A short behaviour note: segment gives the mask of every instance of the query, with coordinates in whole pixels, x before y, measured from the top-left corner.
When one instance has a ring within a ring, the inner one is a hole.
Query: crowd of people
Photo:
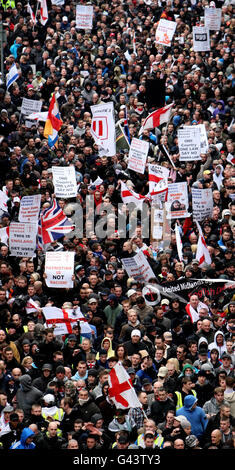
[[[235,449],[235,401],[234,378],[235,299],[233,287],[228,294],[199,296],[194,292],[188,300],[198,319],[193,322],[184,304],[176,297],[163,296],[155,302],[149,302],[143,294],[143,284],[128,276],[120,260],[143,252],[154,273],[153,283],[159,285],[191,278],[234,281],[235,202],[234,105],[235,66],[234,19],[234,0],[166,0],[113,0],[110,4],[100,0],[92,1],[94,12],[92,29],[87,31],[76,28],[76,3],[66,0],[57,4],[48,0],[48,20],[44,26],[40,21],[40,9],[34,0],[29,3],[37,18],[35,23],[25,1],[1,0],[0,15],[7,41],[3,44],[4,62],[0,85],[0,188],[7,197],[7,209],[1,211],[0,226],[2,230],[18,220],[22,196],[41,194],[41,209],[50,206],[55,198],[51,166],[75,166],[78,193],[75,199],[56,199],[65,214],[74,221],[77,205],[81,206],[85,233],[78,235],[79,218],[74,231],[36,250],[34,259],[11,256],[7,239],[0,242],[0,449],[77,449],[82,450],[113,449]],[[129,236],[132,220],[127,205],[122,210],[126,220],[127,237],[123,239],[117,229],[121,181],[142,196],[148,194],[148,163],[156,163],[170,169],[169,183],[187,182],[190,212],[192,187],[213,189],[213,213],[201,223],[212,264],[201,266],[195,256],[198,239],[198,229],[192,216],[178,220],[182,235],[183,261],[179,261],[173,222],[169,247],[155,247],[151,238],[142,236],[141,212],[136,210],[137,224],[134,236]],[[145,174],[140,174],[128,169],[128,148],[119,148],[113,157],[101,156],[91,134],[91,105],[110,102],[114,103],[115,121],[128,126],[130,138],[139,137],[140,128],[149,113],[162,106],[173,103],[172,114],[169,123],[142,133],[140,138],[150,143]],[[54,92],[63,122],[56,147],[51,148],[44,136],[44,121],[29,123],[21,114],[22,98],[42,101],[42,111],[47,111]],[[47,288],[44,271],[46,251],[75,251],[74,287],[70,289]],[[177,131],[180,125],[205,124],[210,149],[196,162],[179,162]],[[128,372],[141,406],[134,408],[116,407],[109,395],[109,372],[119,361]],[[55,306],[66,310],[79,306],[92,331],[82,335],[79,322],[71,324],[72,333],[61,336],[54,335],[54,328],[46,325],[42,310],[46,306]],[[222,8],[221,30],[210,32],[210,52],[194,52],[191,27],[203,24],[205,6]],[[87,195],[94,197],[96,223],[107,214],[98,207],[114,207],[113,233],[101,239],[90,227],[92,215],[86,208]],[[178,23],[170,47],[158,45],[155,39],[157,25],[161,18]],[[15,62],[20,77],[7,89],[5,77]],[[28,298],[37,303],[38,311],[28,314],[25,308]],[[97,186],[93,184],[98,178],[103,181]]]

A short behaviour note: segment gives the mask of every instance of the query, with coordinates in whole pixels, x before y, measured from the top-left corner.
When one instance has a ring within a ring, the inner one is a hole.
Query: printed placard
[[[37,223],[40,209],[41,200],[41,196],[42,195],[38,194],[37,195],[33,195],[27,196],[22,197],[20,204],[19,218],[19,222],[31,223],[33,222]]]
[[[53,182],[55,190],[55,194],[57,198],[73,198],[77,196],[77,184],[76,179],[75,170],[74,166],[64,167],[57,167],[53,166],[52,168],[53,176]]]
[[[161,18],[158,24],[158,26],[156,32],[156,43],[161,45],[170,46],[174,34],[177,26],[177,23],[172,21],[166,20]]]
[[[73,288],[73,282],[72,277],[74,273],[74,260],[75,252],[46,252],[45,266],[46,280],[46,284],[48,287],[59,288]]]
[[[9,241],[10,255],[17,257],[27,257],[31,258],[36,256],[35,249],[36,251],[36,242],[37,228],[37,224],[27,223],[19,223],[15,222],[10,224],[9,237]]]
[[[92,29],[93,23],[93,6],[89,5],[77,5],[76,8],[76,28],[80,29],[84,29],[84,30],[88,29]]]
[[[200,137],[200,129],[195,126],[185,126],[185,127],[178,129],[178,144],[180,156],[179,157],[179,161],[192,161],[201,160],[200,154],[201,150]]]
[[[212,189],[210,188],[203,189],[199,188],[196,188],[192,187],[192,203],[193,219],[199,221],[200,221],[207,217],[211,217],[213,209],[213,196]]]
[[[147,157],[149,148],[149,142],[140,139],[134,138],[133,138],[131,142],[130,151],[129,150],[128,168],[141,174],[144,174]]]

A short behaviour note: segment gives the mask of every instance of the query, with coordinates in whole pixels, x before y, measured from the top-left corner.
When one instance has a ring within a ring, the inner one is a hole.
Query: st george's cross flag
[[[155,111],[154,111],[147,116],[139,132],[139,135],[142,134],[145,129],[153,129],[160,126],[162,124],[166,123],[170,119],[172,108],[174,104],[175,103],[171,103],[171,104],[165,106]]]
[[[39,0],[40,2],[40,21],[42,25],[45,25],[47,23],[48,19],[48,15],[47,0]]]
[[[206,263],[210,265],[212,261],[211,258],[202,230],[198,222],[196,221],[194,222],[196,222],[199,233],[199,236],[197,245],[196,260],[200,261],[199,262],[199,266],[204,265],[202,264]]]
[[[119,361],[110,371],[108,380],[109,384],[109,389],[108,394],[109,398],[115,405],[117,409],[121,409],[134,408],[138,407],[142,408],[142,405],[139,400],[137,396],[131,380],[129,375],[126,370]]]
[[[146,196],[141,195],[137,193],[131,189],[122,181],[121,182],[121,197],[124,204],[133,203],[138,207],[141,208],[143,203],[146,198]]]
[[[74,311],[73,309],[62,309],[55,307],[51,306],[49,307],[43,307],[42,311],[46,321],[46,326],[50,327],[54,326],[54,332],[55,336],[69,334],[73,333],[72,327],[74,323],[80,322],[81,333],[87,333],[91,332],[91,328],[79,310]]]
[[[30,297],[27,301],[26,306],[26,313],[28,314],[36,312],[40,309],[39,305],[31,298]]]

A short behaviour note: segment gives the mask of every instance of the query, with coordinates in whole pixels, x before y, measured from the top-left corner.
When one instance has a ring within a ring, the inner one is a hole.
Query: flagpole
[[[33,31],[34,33],[34,29],[37,21],[37,15],[39,7],[40,0],[38,0],[36,8],[35,17],[35,22],[33,26]]]

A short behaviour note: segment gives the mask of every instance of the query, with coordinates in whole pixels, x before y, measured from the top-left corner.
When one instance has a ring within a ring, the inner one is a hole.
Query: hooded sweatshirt
[[[208,349],[210,350],[214,348],[218,349],[219,353],[219,358],[221,358],[222,354],[225,352],[227,352],[226,344],[224,334],[222,331],[218,330],[215,334],[214,338],[214,342],[210,343]],[[219,334],[223,336],[223,343],[220,347],[217,342],[217,338]]]
[[[186,417],[187,419],[191,424],[191,433],[195,435],[198,438],[202,437],[205,431],[208,421],[205,414],[204,410],[200,407],[196,405],[196,408],[192,409],[193,405],[197,402],[197,399],[192,395],[187,395],[184,400],[184,406],[180,408],[180,409],[176,411],[176,416],[182,415]]]
[[[17,400],[19,408],[22,408],[24,412],[27,417],[30,415],[31,408],[33,403],[38,403],[43,394],[42,392],[32,385],[32,381],[31,377],[27,374],[20,376],[20,387],[17,392],[16,395]]]
[[[104,349],[104,346],[103,345],[105,341],[109,341],[109,348],[107,352],[107,360],[110,357],[115,356],[115,352],[112,348],[112,342],[110,338],[106,337],[104,337],[101,343],[101,349]],[[99,351],[96,356],[96,360],[99,360],[100,356],[99,358]]]
[[[36,445],[32,442],[28,444],[26,442],[27,438],[31,437],[29,436],[33,436],[36,434],[29,428],[24,428],[21,435],[20,441],[17,442],[13,444],[10,448],[11,449],[35,449]]]

